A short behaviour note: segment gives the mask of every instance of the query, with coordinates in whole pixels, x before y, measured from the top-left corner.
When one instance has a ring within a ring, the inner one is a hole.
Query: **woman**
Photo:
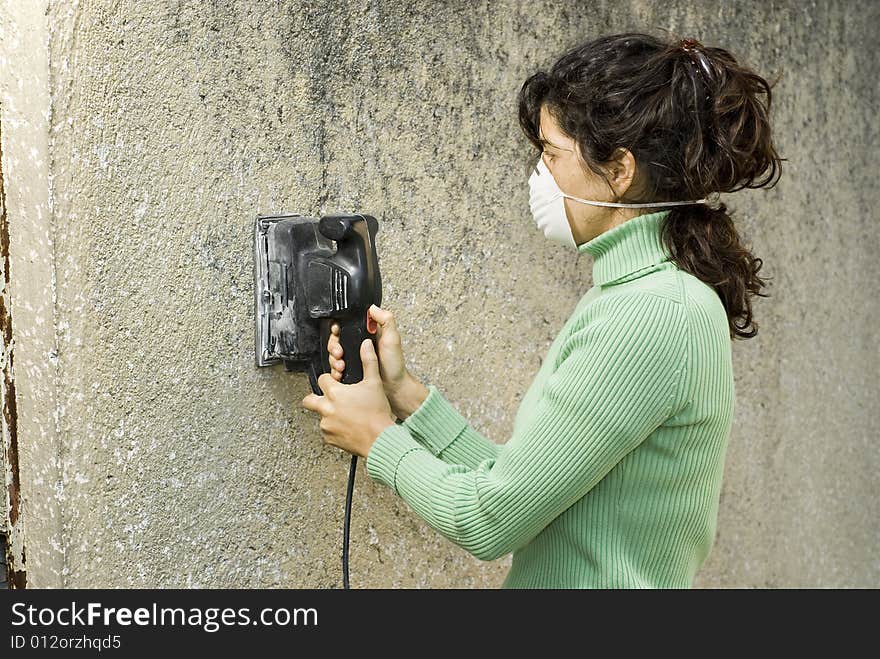
[[[480,559],[491,560],[513,552],[512,566],[503,587],[690,587],[714,540],[725,452],[732,420],[734,393],[730,339],[756,335],[749,297],[762,294],[761,262],[743,246],[724,204],[706,202],[715,193],[775,185],[782,167],[769,129],[770,85],[727,52],[686,39],[673,44],[638,32],[590,40],[563,55],[549,71],[540,71],[525,81],[519,96],[519,123],[541,155],[529,181],[531,211],[547,237],[593,256],[593,282],[558,335],[518,410],[511,439],[499,446],[474,430],[433,385],[426,387],[407,371],[393,314],[374,306],[369,313],[378,323],[378,358],[369,339],[360,346],[365,380],[352,386],[339,383],[344,362],[338,338],[330,337],[331,371],[318,380],[325,396],[307,395],[302,405],[321,414],[325,441],[366,459],[368,476],[390,487],[433,528]]]

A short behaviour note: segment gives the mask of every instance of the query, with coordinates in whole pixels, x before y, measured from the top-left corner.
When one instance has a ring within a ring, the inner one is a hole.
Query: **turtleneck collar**
[[[671,213],[667,210],[634,217],[577,247],[578,253],[590,253],[593,257],[593,285],[603,286],[668,260],[672,257],[659,238],[663,220]]]

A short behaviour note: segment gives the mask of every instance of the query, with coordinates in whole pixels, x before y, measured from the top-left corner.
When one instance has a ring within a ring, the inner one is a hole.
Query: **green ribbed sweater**
[[[637,216],[579,246],[577,251],[593,255],[593,287],[583,296],[551,347],[517,411],[510,440],[499,445],[475,431],[433,384],[424,403],[406,419],[382,431],[365,459],[369,477],[392,488],[417,514],[442,535],[480,559],[491,560],[514,553],[504,588],[552,588],[689,587],[713,545],[726,447],[732,420],[734,393],[730,338],[726,314],[718,295],[699,279],[677,268],[660,240],[659,229],[668,211]]]

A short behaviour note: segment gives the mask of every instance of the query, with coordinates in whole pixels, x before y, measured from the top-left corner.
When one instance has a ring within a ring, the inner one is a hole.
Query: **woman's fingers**
[[[339,327],[337,323],[334,323],[331,327],[331,333],[329,337],[327,347],[330,354],[340,359],[342,355],[342,349],[339,337]]]
[[[397,380],[404,369],[400,335],[397,328],[396,321],[393,313],[376,305],[371,305],[368,311],[370,316],[378,325],[376,334],[378,342],[380,364],[383,369],[383,377],[387,376],[393,381]],[[337,380],[341,380],[345,367],[343,349],[339,339],[339,324],[335,322],[331,325],[327,348],[329,353],[328,359],[331,369],[331,373]]]
[[[328,351],[330,355],[328,359],[331,369],[331,374],[337,381],[341,380],[345,365],[344,361],[341,359],[343,355],[343,350],[339,338],[339,327],[338,323],[332,323],[330,330],[330,336],[328,342]]]

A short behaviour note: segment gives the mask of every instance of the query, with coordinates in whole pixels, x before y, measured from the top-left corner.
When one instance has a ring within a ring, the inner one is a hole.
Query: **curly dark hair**
[[[619,148],[629,149],[636,161],[638,173],[627,194],[637,194],[638,199],[617,199],[625,204],[709,198],[715,202],[673,207],[663,224],[662,238],[677,266],[702,280],[717,292],[727,312],[731,338],[752,338],[759,327],[752,314],[750,296],[770,297],[760,291],[767,283],[758,273],[763,262],[744,247],[726,205],[717,201],[717,195],[743,189],[775,186],[781,174],[782,161],[773,144],[769,121],[772,85],[724,49],[704,46],[692,39],[667,40],[644,33],[634,32],[605,36],[582,43],[562,55],[548,71],[541,70],[526,79],[519,93],[519,122],[529,141],[541,151],[540,112],[544,105],[563,131],[578,143],[585,166],[605,178],[601,164],[608,163]]]

